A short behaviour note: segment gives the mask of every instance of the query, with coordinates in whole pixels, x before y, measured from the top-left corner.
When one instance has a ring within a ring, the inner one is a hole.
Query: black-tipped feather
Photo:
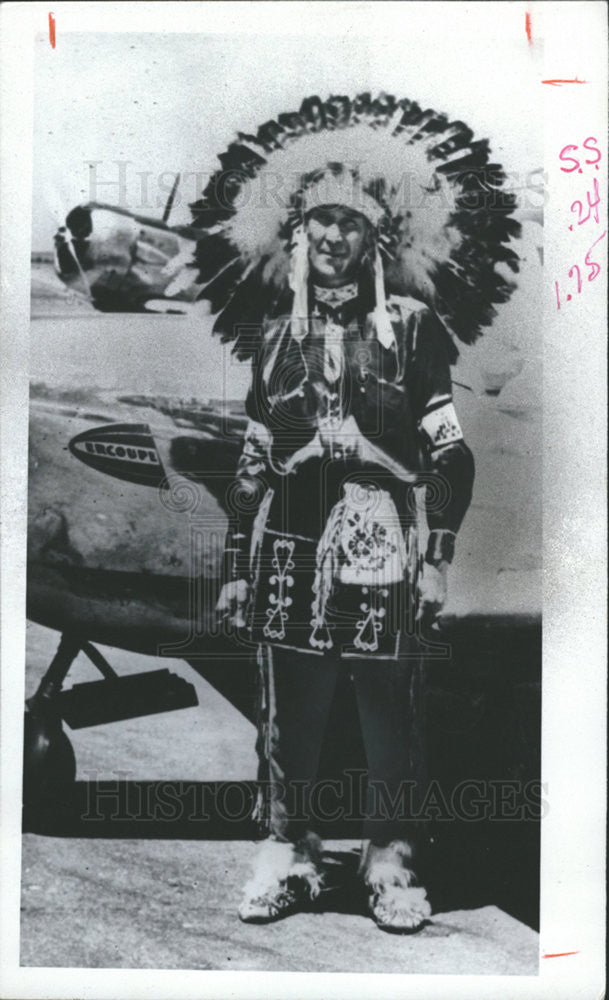
[[[286,113],[278,116],[278,123],[287,131],[285,132],[291,136],[295,136],[302,135],[306,130],[306,126],[303,118],[300,114],[293,112],[295,113]]]
[[[365,92],[356,96],[353,102],[353,108],[352,112],[354,121],[356,122],[360,120],[369,113],[371,105],[371,96],[369,92]]]
[[[239,142],[232,142],[225,152],[218,157],[222,166],[222,170],[241,170],[253,176],[256,170],[265,162],[263,157],[257,154],[251,149]]]
[[[201,199],[200,201],[193,203],[189,206],[193,215],[193,226],[208,230],[227,221],[233,213],[232,210],[211,205],[206,199]]]
[[[439,159],[444,159],[458,150],[466,148],[473,139],[473,132],[463,122],[451,122],[447,129],[449,135],[442,138],[442,141],[435,146],[430,150],[431,154]]]
[[[391,95],[382,93],[371,103],[369,113],[375,120],[376,127],[381,127],[387,124],[388,120],[394,113],[397,107],[395,98]]]
[[[226,264],[235,257],[235,249],[228,242],[222,234],[217,234],[212,236],[202,237],[197,243],[195,250],[195,262],[199,269],[199,282],[206,284],[211,281]]]
[[[506,302],[515,285],[494,269],[497,263],[518,274],[520,258],[507,244],[520,234],[520,224],[511,216],[517,204],[516,193],[505,188],[506,176],[501,164],[489,163],[489,141],[474,141],[473,131],[462,121],[449,121],[446,115],[419,106],[417,102],[382,93],[374,98],[366,91],[353,98],[335,94],[325,102],[315,95],[305,99],[298,112],[284,113],[260,126],[255,136],[241,132],[219,157],[221,166],[210,179],[201,198],[191,206],[195,226],[203,232],[194,254],[205,296],[216,314],[214,330],[223,340],[233,342],[235,355],[242,360],[254,355],[265,317],[290,309],[288,285],[277,287],[267,274],[269,261],[265,257],[246,268],[244,260],[234,258],[235,248],[222,229],[238,210],[238,198],[243,184],[265,165],[266,157],[296,141],[307,141],[307,133],[343,129],[362,124],[380,130],[389,127],[404,142],[404,160],[408,164],[408,149],[423,141],[437,182],[430,187],[431,197],[441,181],[449,185],[452,207],[446,223],[462,235],[444,262],[435,260],[429,248],[420,250],[430,280],[420,289],[398,261],[390,262],[399,238],[405,251],[410,240],[407,213],[403,226],[397,211],[392,223],[378,234],[386,253],[385,273],[388,291],[421,297],[437,314],[454,337],[472,344],[497,313],[492,303]],[[290,241],[290,214],[281,222],[278,237]],[[380,201],[391,194],[380,177],[373,193]]]
[[[326,126],[325,106],[317,96],[303,100],[300,110],[300,114],[306,121],[308,130],[313,131],[320,131]]]
[[[257,141],[268,153],[276,149],[282,148],[281,138],[285,139],[286,133],[283,127],[277,123],[271,120],[262,125],[258,130],[257,137]]]
[[[209,300],[212,313],[216,313],[222,308],[233,293],[238,284],[245,269],[244,264],[240,257],[234,259],[220,268],[218,272],[204,287],[202,291],[202,296]]]
[[[332,96],[326,103],[326,120],[329,126],[336,128],[341,128],[346,126],[351,122],[352,105],[351,101],[348,97],[342,96]]]

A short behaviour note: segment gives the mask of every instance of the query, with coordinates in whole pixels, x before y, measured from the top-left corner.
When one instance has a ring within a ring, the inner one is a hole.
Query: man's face
[[[314,279],[318,284],[328,287],[337,287],[353,280],[357,272],[368,241],[369,223],[362,214],[341,206],[324,206],[312,210],[307,219],[306,227],[309,243],[309,259]]]

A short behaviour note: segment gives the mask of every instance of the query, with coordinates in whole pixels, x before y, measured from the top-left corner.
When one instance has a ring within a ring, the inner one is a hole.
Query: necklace
[[[357,298],[358,292],[358,287],[357,283],[351,283],[346,285],[333,288],[328,288],[315,285],[313,288],[315,300],[334,309],[339,308],[347,302]]]

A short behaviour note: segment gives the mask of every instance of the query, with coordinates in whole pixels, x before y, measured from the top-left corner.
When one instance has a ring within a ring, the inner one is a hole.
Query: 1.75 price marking
[[[585,264],[590,270],[586,280],[589,282],[594,281],[601,272],[601,268],[600,264],[592,260],[590,256],[595,247],[606,235],[606,229],[593,243],[585,255]],[[583,283],[579,265],[575,264],[570,269],[568,273],[569,279],[575,276],[577,283],[577,293],[581,294]],[[561,303],[559,286],[557,281],[555,281],[555,287],[557,304],[557,308],[561,310]],[[572,295],[570,292],[566,294],[566,302],[571,301]]]

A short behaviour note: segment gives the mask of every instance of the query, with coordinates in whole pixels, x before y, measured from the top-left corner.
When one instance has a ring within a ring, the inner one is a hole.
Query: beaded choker
[[[356,298],[358,294],[358,287],[357,283],[352,283],[334,288],[321,287],[314,284],[314,296],[316,301],[322,303],[335,309],[339,308],[347,302]]]

